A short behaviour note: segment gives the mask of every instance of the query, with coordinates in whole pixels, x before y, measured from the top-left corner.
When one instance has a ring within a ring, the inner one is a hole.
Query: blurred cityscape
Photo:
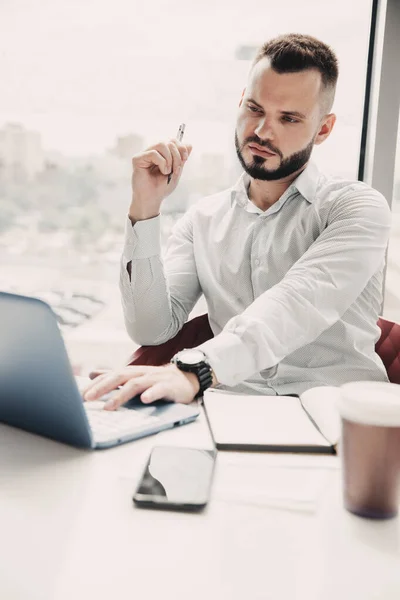
[[[122,249],[125,221],[130,198],[131,157],[145,147],[145,137],[134,133],[117,137],[113,146],[101,155],[73,158],[66,156],[59,152],[48,152],[43,148],[40,133],[28,130],[22,123],[7,123],[0,131],[0,199],[2,209],[0,223],[0,289],[39,297],[48,302],[55,312],[70,350],[74,364],[82,370],[97,366],[114,366],[123,363],[135,346],[125,333],[120,306],[118,287],[119,261]],[[163,204],[161,240],[163,248],[175,221],[199,198],[227,187],[240,172],[237,164],[226,165],[226,157],[217,153],[204,153],[189,162],[179,186]]]
[[[145,139],[136,133],[117,137],[114,146],[102,155],[72,158],[56,152],[45,152],[42,146],[40,133],[26,130],[20,123],[9,123],[0,130],[0,194],[2,205],[2,214],[0,224],[0,251],[14,257],[27,254],[48,261],[50,250],[53,259],[75,259],[85,264],[115,263],[119,256],[118,250],[130,196],[131,158],[134,154],[145,148]],[[224,154],[212,153],[203,153],[197,159],[194,167],[192,159],[185,169],[185,176],[176,190],[163,204],[163,213],[167,218],[163,220],[162,238],[164,242],[178,213],[183,213],[196,199],[228,186],[232,179],[236,165],[226,165]]]

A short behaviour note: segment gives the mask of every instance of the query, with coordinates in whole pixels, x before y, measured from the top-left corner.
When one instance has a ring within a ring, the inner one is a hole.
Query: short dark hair
[[[315,69],[319,71],[321,75],[323,87],[329,92],[330,100],[330,108],[333,102],[334,94],[338,77],[338,60],[334,52],[328,45],[309,35],[292,33],[279,36],[263,44],[259,50],[253,62],[253,66],[259,62],[262,58],[266,57],[270,58],[271,66],[277,73],[292,73],[310,69]]]

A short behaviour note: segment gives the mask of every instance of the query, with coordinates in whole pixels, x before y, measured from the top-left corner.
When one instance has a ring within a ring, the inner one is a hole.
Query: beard
[[[305,148],[285,158],[284,159],[281,152],[268,141],[263,141],[255,136],[246,138],[244,142],[240,145],[236,130],[235,132],[235,145],[238,158],[245,172],[253,179],[267,181],[273,181],[286,178],[301,169],[309,160],[314,144],[314,137],[311,141]],[[269,169],[263,166],[266,159],[261,156],[253,156],[252,163],[245,163],[242,152],[247,143],[256,142],[259,146],[264,147],[273,152],[280,158],[280,165],[274,169]]]

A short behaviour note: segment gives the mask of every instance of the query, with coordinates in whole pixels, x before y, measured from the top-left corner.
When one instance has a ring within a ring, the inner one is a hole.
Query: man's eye
[[[297,123],[300,122],[296,119],[292,117],[288,116],[284,116],[283,115],[282,120],[289,123]]]

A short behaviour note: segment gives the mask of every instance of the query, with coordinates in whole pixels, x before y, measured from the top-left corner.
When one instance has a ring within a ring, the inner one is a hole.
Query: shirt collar
[[[244,209],[247,205],[249,200],[248,194],[248,190],[250,179],[248,175],[244,171],[233,187],[231,191],[231,206],[235,202]]]
[[[310,161],[307,166],[292,183],[288,190],[295,188],[310,204],[315,200],[320,174],[319,170],[315,163]],[[231,194],[231,204],[235,203],[244,208],[249,204],[248,190],[250,182],[250,177],[244,172],[232,189]]]
[[[314,162],[310,161],[307,166],[292,183],[292,186],[296,188],[299,193],[311,204],[315,199],[319,181],[320,175],[319,169]]]

